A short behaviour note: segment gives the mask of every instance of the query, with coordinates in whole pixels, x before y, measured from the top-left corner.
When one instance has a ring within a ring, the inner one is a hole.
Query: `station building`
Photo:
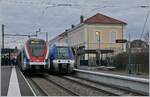
[[[64,31],[64,32],[57,36],[53,39],[49,41],[49,43],[60,42],[65,42],[67,43],[76,50],[77,60],[78,64],[81,65],[87,64],[92,65],[98,64],[102,63],[98,60],[102,60],[103,57],[104,59],[109,56],[122,52],[126,50],[125,44],[123,43],[116,43],[116,39],[124,39],[124,36],[126,23],[122,21],[115,19],[99,13],[97,13],[97,14],[84,20],[84,18],[82,15],[80,18],[80,22],[77,26],[71,25],[71,28]]]

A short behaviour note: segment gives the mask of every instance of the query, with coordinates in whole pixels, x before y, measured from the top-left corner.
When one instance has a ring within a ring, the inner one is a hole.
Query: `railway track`
[[[58,86],[71,94],[73,95],[71,96],[81,96],[71,90],[56,82],[52,80],[50,80],[50,79],[45,77],[48,81]]]
[[[29,80],[28,81],[33,90],[36,94],[36,96],[48,96],[48,93],[42,89],[40,85],[36,83],[38,82],[34,81],[35,80],[30,77],[29,77],[25,79]]]
[[[29,83],[33,89],[37,96],[77,96],[79,95],[74,92],[68,89],[63,86],[58,84],[54,81],[50,80],[42,74],[34,74],[34,76],[32,75],[33,76],[29,75],[31,76],[28,75],[28,77],[26,77]]]
[[[54,82],[64,87],[69,89],[74,92],[80,96],[103,96],[105,95],[110,96],[108,95],[119,96],[116,94],[111,92],[105,91],[102,89],[96,88],[98,87],[90,86],[92,85],[81,83],[83,82],[76,81],[72,79],[67,78],[68,76],[67,77],[63,76],[57,76],[49,75],[45,75],[47,76],[46,78],[51,81],[56,81]]]
[[[63,76],[62,78],[69,80],[73,82],[74,82],[87,86],[89,86],[98,90],[100,90],[110,94],[112,94],[112,96],[145,96],[145,94],[135,91],[121,87],[115,86],[110,85],[102,83],[98,83],[83,79],[75,77],[67,76]]]
[[[38,96],[144,96],[140,93],[138,93],[134,91],[130,91],[125,89],[112,86],[98,83],[83,79],[71,76],[58,76],[46,74],[37,74],[39,75],[27,77],[28,80],[31,85],[31,86]]]

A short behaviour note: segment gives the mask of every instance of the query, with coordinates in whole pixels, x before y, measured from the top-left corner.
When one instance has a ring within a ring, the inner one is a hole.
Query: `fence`
[[[127,67],[126,71],[127,69],[127,71],[132,70],[130,72],[135,74],[139,74],[143,72],[141,72],[142,70],[141,71],[142,68],[142,64],[128,64]]]
[[[131,64],[129,67],[128,62],[129,64],[129,57],[127,53],[123,53],[119,54],[118,55],[114,57],[113,64],[114,66],[121,70],[126,70],[128,71],[130,66],[131,67],[131,69],[133,72],[134,73],[138,73],[136,72],[141,73],[149,73],[149,54],[144,52],[145,53],[135,53],[131,54]]]

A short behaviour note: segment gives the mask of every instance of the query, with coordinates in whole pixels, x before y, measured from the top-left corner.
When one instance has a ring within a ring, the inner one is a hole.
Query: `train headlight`
[[[70,63],[73,64],[75,63],[75,60],[70,60]]]
[[[58,63],[58,60],[53,60],[54,65],[56,63]]]

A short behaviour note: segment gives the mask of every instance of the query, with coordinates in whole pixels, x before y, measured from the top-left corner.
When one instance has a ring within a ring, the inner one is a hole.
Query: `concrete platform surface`
[[[1,66],[1,96],[7,96],[8,89],[10,80],[11,73],[12,67],[10,66]]]
[[[13,66],[1,66],[1,96],[33,96],[33,94],[26,82],[19,69],[20,68],[14,67],[16,66],[11,67]]]
[[[107,70],[99,69],[99,66],[91,66],[93,67],[87,66],[79,66],[78,69],[87,70],[98,72],[105,73],[115,74],[120,75],[129,76],[133,77],[144,78],[149,79],[149,75],[147,74],[136,74],[132,73],[134,74],[130,74],[126,71],[116,70]]]

